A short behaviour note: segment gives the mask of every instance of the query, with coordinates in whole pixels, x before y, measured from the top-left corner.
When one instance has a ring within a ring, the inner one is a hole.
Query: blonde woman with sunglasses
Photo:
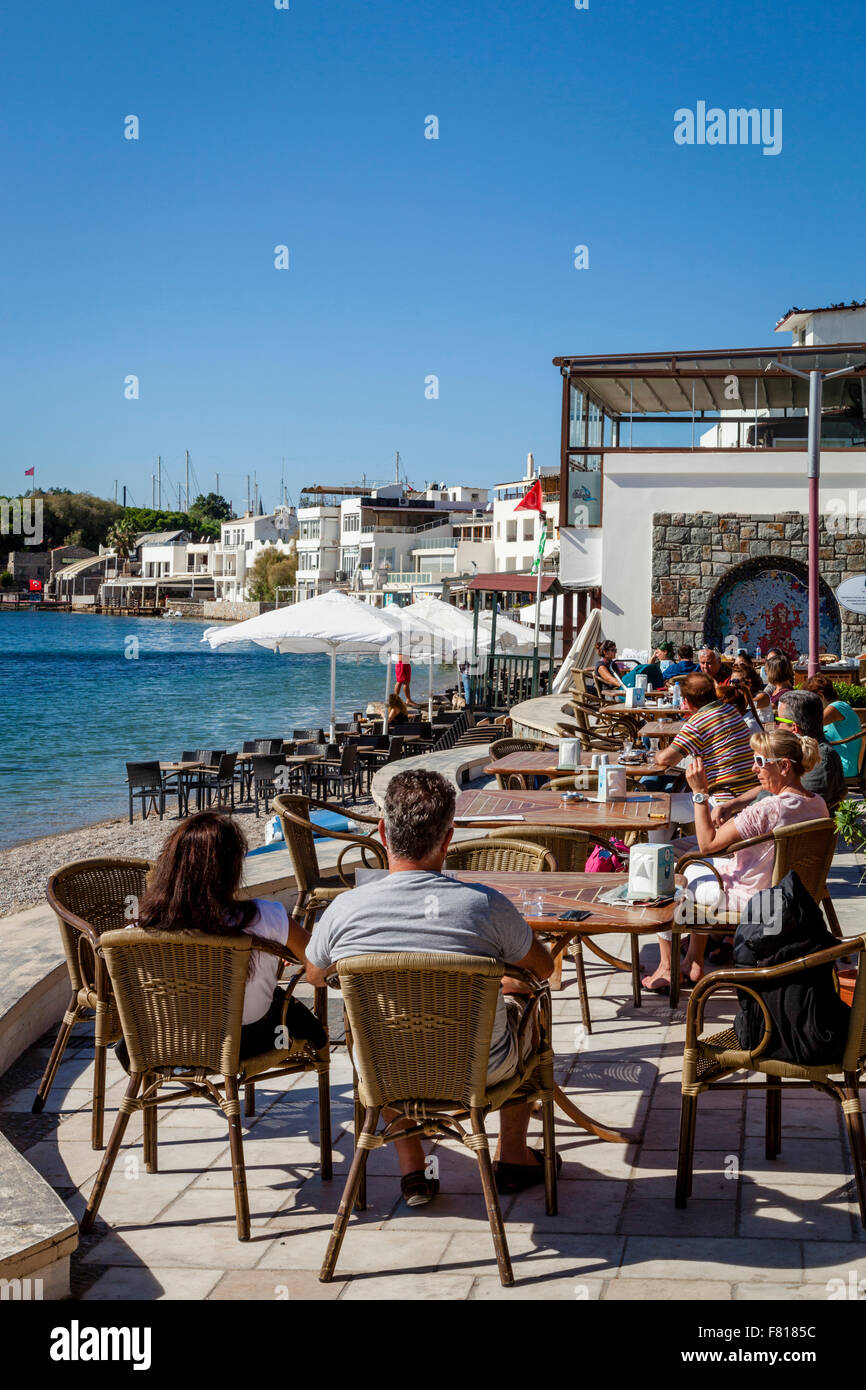
[[[774,857],[773,843],[747,848],[730,857],[711,859],[737,842],[770,833],[776,828],[829,816],[823,797],[808,792],[802,785],[802,777],[821,761],[817,741],[777,727],[752,735],[753,770],[764,794],[721,824],[714,825],[709,800],[709,787],[702,757],[695,757],[685,774],[693,793],[695,823],[699,852],[712,861],[724,886],[724,899],[716,877],[705,865],[693,864],[685,870],[688,898],[705,909],[706,924],[712,926],[713,910],[740,910],[755,894],[771,886]],[[692,933],[682,967],[684,983],[696,983],[702,976],[706,934]],[[643,983],[654,992],[666,992],[670,984],[671,956],[670,932],[660,935],[660,961],[657,970]]]

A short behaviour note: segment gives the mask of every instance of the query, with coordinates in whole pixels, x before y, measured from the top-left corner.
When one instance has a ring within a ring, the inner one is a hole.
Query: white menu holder
[[[636,687],[626,688],[625,695],[625,708],[631,708],[642,707],[645,703],[646,689],[635,686]]]
[[[581,768],[581,745],[579,739],[561,738],[559,745],[557,771],[574,771]]]
[[[623,765],[607,763],[600,766],[598,770],[598,802],[608,802],[626,797],[626,769]]]
[[[675,852],[672,844],[636,844],[631,847],[629,855],[629,872],[628,895],[632,898],[652,898],[673,896],[674,890]]]

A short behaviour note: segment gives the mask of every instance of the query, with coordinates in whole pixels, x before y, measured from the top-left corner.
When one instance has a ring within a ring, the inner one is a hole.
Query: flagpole
[[[542,510],[541,515],[541,535],[537,557],[536,611],[534,641],[533,698],[537,697],[538,692],[540,661],[540,616],[541,588],[543,568],[543,553],[546,540],[546,516]]]

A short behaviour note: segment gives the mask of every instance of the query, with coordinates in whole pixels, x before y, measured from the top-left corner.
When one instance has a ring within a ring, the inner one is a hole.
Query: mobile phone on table
[[[571,909],[559,915],[558,920],[579,922],[588,918],[592,915],[590,911],[584,910]]]

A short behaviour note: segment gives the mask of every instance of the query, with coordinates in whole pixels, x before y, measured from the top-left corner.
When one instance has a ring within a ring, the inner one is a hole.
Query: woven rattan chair
[[[553,1099],[554,1087],[550,996],[547,987],[515,967],[486,958],[447,954],[397,953],[353,957],[337,962],[357,1080],[355,1152],[320,1276],[323,1283],[332,1279],[347,1225],[361,1187],[370,1150],[402,1137],[446,1135],[457,1138],[477,1157],[502,1285],[510,1286],[514,1281],[484,1124],[486,1115],[503,1107],[538,1099],[542,1101],[546,1210],[552,1216],[557,1210]],[[532,990],[521,1025],[521,1039],[537,1017],[540,1043],[509,1078],[488,1089],[486,1079],[491,1035],[502,976],[507,971],[528,981]],[[377,1133],[382,1108],[391,1107],[410,1120],[409,1128],[398,1130],[393,1122]],[[469,1134],[460,1122],[468,1117]]]
[[[289,853],[298,894],[293,914],[308,930],[312,930],[316,915],[338,896],[354,886],[354,871],[356,867],[387,868],[387,855],[381,843],[373,838],[379,820],[332,804],[289,793],[284,793],[274,798],[273,807],[280,819],[286,846]],[[327,838],[347,842],[337,861],[337,877],[325,878],[319,865],[310,813],[310,807],[345,814],[372,827],[368,836],[333,830],[327,830]],[[359,863],[344,867],[344,859],[352,846],[359,851]]]
[[[102,931],[128,927],[138,917],[138,907],[152,864],[147,860],[106,858],[77,861],[60,868],[49,879],[45,895],[58,920],[71,986],[71,997],[32,1106],[33,1113],[42,1112],[74,1026],[81,1021],[93,1022],[95,1041],[91,1140],[93,1149],[103,1149],[106,1047],[120,1038],[120,1027],[107,974],[96,950]]]
[[[521,841],[534,844],[547,850],[553,856],[558,872],[584,872],[587,859],[596,845],[611,851],[612,847],[606,838],[585,830],[557,826],[527,825],[520,828]],[[575,964],[583,1024],[588,1034],[593,1031],[583,949],[584,944],[598,957],[618,970],[632,972],[633,986],[640,989],[639,950],[639,938],[631,937],[632,959],[627,961],[612,955],[590,938],[573,938],[568,949]],[[495,840],[506,836],[511,827],[493,828],[489,833],[489,838]],[[562,972],[556,972],[551,979],[551,988],[556,988]],[[561,956],[556,963],[561,964]]]
[[[319,1082],[320,1158],[323,1179],[332,1177],[329,1093],[329,1045],[317,1052],[299,1040],[241,1061],[239,1055],[244,996],[252,947],[297,965],[289,949],[242,932],[235,936],[131,930],[105,932],[99,946],[112,983],[130,1061],[130,1079],[81,1224],[82,1233],[91,1230],[132,1114],[142,1112],[144,1160],[147,1172],[158,1172],[157,1107],[191,1097],[208,1100],[222,1108],[228,1122],[238,1239],[250,1239],[250,1222],[240,1119],[239,1087],[300,1072],[317,1072]],[[299,968],[286,989],[286,1001],[304,970]],[[161,1096],[162,1087],[181,1086]]]
[[[841,938],[841,928],[827,888],[827,876],[834,857],[838,835],[833,819],[823,818],[781,827],[767,834],[736,842],[723,851],[713,854],[712,858],[727,858],[746,848],[761,844],[774,844],[774,854],[771,887],[775,887],[792,870],[798,874],[804,886],[823,910],[829,927],[835,936]],[[675,868],[678,873],[691,863],[699,863],[705,866],[717,880],[720,890],[724,891],[721,877],[709,857],[693,853],[682,857]],[[736,926],[740,919],[740,910],[713,908],[713,921],[723,927]],[[677,961],[680,936],[688,931],[688,927],[673,927],[672,959]]]
[[[544,750],[550,746],[539,740],[535,740],[516,738],[501,738],[491,743],[489,749],[489,756],[497,761],[512,753]],[[497,787],[502,790],[525,789],[527,785],[527,779],[525,775],[517,773],[497,773],[495,775]]]
[[[523,873],[557,870],[557,862],[553,855],[541,845],[518,839],[512,838],[482,838],[466,840],[451,845],[447,852],[444,866],[445,870],[466,870]]]
[[[861,962],[866,938],[852,938],[832,948],[770,968],[719,969],[697,982],[688,1004],[682,1082],[682,1103],[675,1205],[684,1208],[691,1193],[693,1158],[698,1096],[709,1089],[753,1088],[764,1083],[766,1090],[766,1118],[765,1151],[768,1159],[775,1159],[781,1151],[782,1092],[808,1086],[825,1093],[840,1103],[846,1126],[857,1186],[861,1223],[866,1229],[866,1144],[858,1085],[866,1059],[866,969],[859,969],[854,992],[848,1037],[837,1061],[816,1066],[806,1066],[762,1057],[771,1037],[771,1019],[760,994],[761,985],[772,985],[822,964],[856,953]],[[764,1017],[764,1036],[751,1052],[743,1049],[732,1026],[702,1040],[701,1036],[707,1000],[718,991],[735,988],[756,998]],[[765,1082],[734,1082],[723,1079],[742,1069],[764,1075]]]

